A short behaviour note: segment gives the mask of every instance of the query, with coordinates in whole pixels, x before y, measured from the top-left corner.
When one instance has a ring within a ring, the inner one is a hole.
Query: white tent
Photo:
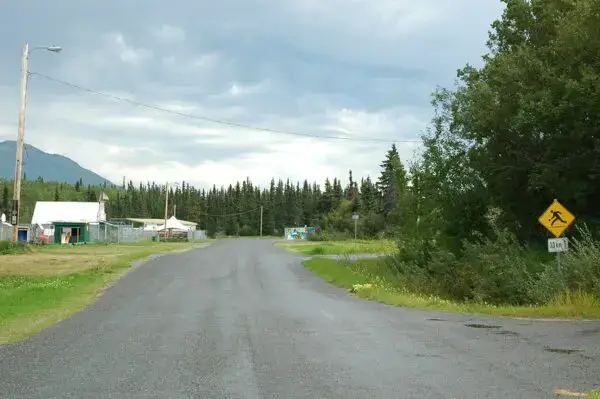
[[[171,230],[171,229],[176,230],[188,231],[189,227],[186,226],[173,216],[172,217],[168,219],[166,225],[166,229]],[[157,227],[157,231],[161,231],[165,230],[165,224],[162,224]]]

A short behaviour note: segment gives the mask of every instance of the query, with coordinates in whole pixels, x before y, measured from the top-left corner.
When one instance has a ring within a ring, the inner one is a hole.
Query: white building
[[[53,223],[61,221],[66,222],[88,223],[94,225],[106,221],[105,207],[103,202],[71,202],[49,201],[37,201],[34,210],[31,223],[32,227],[37,230],[43,230],[45,236],[51,236],[54,234]]]

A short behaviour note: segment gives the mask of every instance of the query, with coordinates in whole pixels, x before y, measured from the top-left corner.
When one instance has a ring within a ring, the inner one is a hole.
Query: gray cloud
[[[476,63],[483,52],[488,26],[500,13],[500,3],[465,0],[457,2],[384,0],[368,2],[293,0],[224,0],[217,2],[134,0],[120,3],[61,0],[50,2],[5,2],[0,9],[0,138],[14,138],[18,95],[19,55],[22,43],[63,45],[64,51],[60,55],[38,52],[31,56],[31,70],[138,101],[155,104],[193,114],[245,124],[316,134],[338,134],[401,138],[416,138],[430,117],[429,94],[438,85],[451,85],[457,68],[468,62]],[[148,165],[174,159],[191,167],[203,162],[247,159],[242,155],[265,153],[265,159],[286,144],[299,151],[309,144],[297,138],[232,128],[198,120],[151,111],[99,97],[33,76],[30,84],[27,135],[30,144],[57,148],[88,167],[106,168],[114,164],[140,169],[140,177]],[[325,141],[321,154],[360,150],[362,155],[353,159],[367,172],[378,163],[385,145],[354,146],[347,143]],[[105,149],[81,154],[63,138],[74,136]],[[350,164],[329,165],[336,158],[329,154],[327,159],[315,159],[315,173],[339,167],[343,174]],[[406,156],[413,147],[405,145]]]

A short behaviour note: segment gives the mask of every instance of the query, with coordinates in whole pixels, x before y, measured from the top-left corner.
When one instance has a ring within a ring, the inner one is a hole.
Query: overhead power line
[[[82,91],[109,98],[136,106],[197,120],[234,127],[272,133],[312,138],[354,141],[388,143],[421,143],[423,140],[396,140],[355,136],[351,137],[345,136],[320,135],[308,133],[287,131],[248,125],[212,118],[190,114],[136,101],[115,95],[102,92],[91,89],[59,79],[35,72],[30,72],[29,74]]]
[[[260,206],[259,208],[253,209],[252,210],[235,213],[225,214],[210,214],[200,213],[201,216],[210,217],[220,217],[237,216],[246,214],[258,211],[260,210]]]

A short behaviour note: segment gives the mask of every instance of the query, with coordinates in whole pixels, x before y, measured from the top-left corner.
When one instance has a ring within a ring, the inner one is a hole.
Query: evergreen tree
[[[0,204],[1,210],[1,212],[6,214],[8,217],[9,213],[9,193],[8,186],[7,182],[4,182],[2,192],[2,199]]]
[[[396,209],[400,193],[405,189],[407,182],[406,172],[402,164],[395,144],[392,144],[391,149],[387,152],[386,157],[380,166],[382,170],[381,174],[377,183],[377,187],[380,193],[381,199],[381,209],[385,215]]]

